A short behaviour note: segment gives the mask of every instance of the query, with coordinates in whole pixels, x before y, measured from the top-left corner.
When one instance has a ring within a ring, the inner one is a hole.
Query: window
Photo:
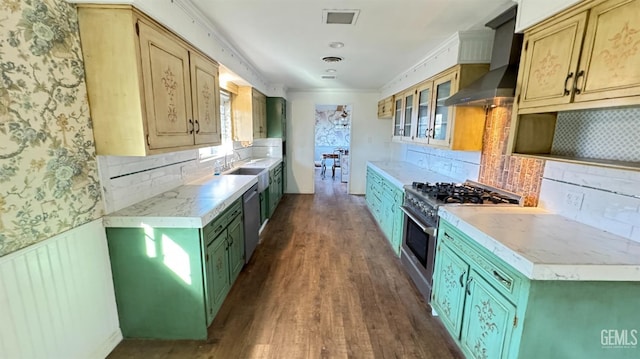
[[[221,145],[203,148],[199,149],[200,160],[204,159],[223,156],[232,152],[233,151],[232,130],[232,94],[225,90],[220,90],[220,97],[221,137]]]

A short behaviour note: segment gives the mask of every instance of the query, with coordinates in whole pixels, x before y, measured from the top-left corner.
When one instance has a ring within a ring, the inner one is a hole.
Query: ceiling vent
[[[332,75],[324,75],[320,77],[323,79],[336,79],[336,76]]]
[[[325,56],[327,57],[323,57],[322,60],[328,63],[335,63],[340,62],[344,59],[342,57],[334,56]]]
[[[334,24],[355,25],[359,14],[360,10],[332,10],[325,9],[323,12],[323,24]]]

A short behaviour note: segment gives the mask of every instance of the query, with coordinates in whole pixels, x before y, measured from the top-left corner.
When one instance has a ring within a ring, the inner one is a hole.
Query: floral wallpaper
[[[350,141],[351,105],[316,105],[315,118],[315,142],[316,146],[349,147]],[[345,117],[342,116],[344,110]]]
[[[62,0],[0,0],[0,257],[7,254],[97,218],[103,213],[91,123],[84,80],[84,73],[75,7]]]

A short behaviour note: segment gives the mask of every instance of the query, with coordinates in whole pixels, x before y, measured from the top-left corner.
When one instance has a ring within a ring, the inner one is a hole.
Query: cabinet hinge
[[[517,98],[517,101],[515,102],[520,103],[520,93]]]
[[[528,40],[525,44],[524,50],[526,51],[528,49],[528,45],[529,41]]]
[[[136,21],[135,28],[136,33],[139,37],[139,31],[140,33],[139,28],[139,23],[137,22]]]
[[[456,71],[454,80],[457,80],[458,78],[458,74]]]
[[[514,316],[513,326],[516,327],[518,322],[518,317],[516,316]]]
[[[209,256],[207,253],[205,256],[205,261],[208,262],[209,260]]]

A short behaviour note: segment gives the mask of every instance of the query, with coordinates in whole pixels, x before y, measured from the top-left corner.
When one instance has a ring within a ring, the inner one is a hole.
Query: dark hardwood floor
[[[108,358],[284,358],[427,358],[442,359],[463,357],[438,320],[432,317],[430,308],[418,294],[366,207],[364,196],[346,195],[346,184],[329,178],[320,181],[318,172],[315,195],[285,195],[270,222],[262,233],[262,241],[250,262],[245,266],[209,330],[209,341],[124,340]]]

